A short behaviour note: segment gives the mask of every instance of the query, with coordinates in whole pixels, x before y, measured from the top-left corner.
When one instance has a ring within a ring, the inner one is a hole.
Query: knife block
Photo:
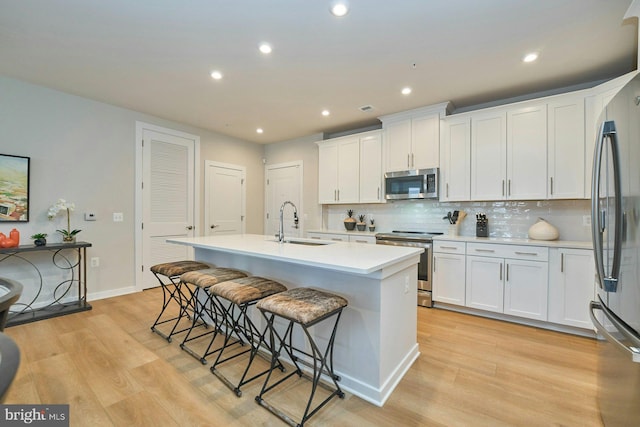
[[[489,220],[486,219],[482,220],[478,220],[476,223],[476,237],[488,237],[488,221]]]

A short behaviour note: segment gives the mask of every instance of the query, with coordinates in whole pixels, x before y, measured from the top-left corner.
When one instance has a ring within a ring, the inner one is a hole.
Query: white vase
[[[559,235],[557,228],[552,225],[542,218],[538,218],[538,220],[530,227],[528,231],[528,235],[530,239],[539,240],[554,240],[558,239]]]

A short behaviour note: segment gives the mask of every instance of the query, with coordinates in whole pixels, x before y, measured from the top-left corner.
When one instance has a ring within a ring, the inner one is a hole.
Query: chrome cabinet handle
[[[446,196],[448,199],[449,195],[449,185],[450,184],[446,183]]]
[[[495,251],[496,250],[486,249],[475,249],[476,253],[477,252],[494,253]]]
[[[550,194],[553,195],[553,177],[550,177]]]
[[[457,248],[452,246],[440,246],[441,249],[444,249],[457,250]]]
[[[411,167],[410,162],[410,153],[408,153],[407,156],[407,167],[411,168],[409,167]]]
[[[519,255],[523,255],[538,256],[538,254],[537,253],[529,252],[522,252],[516,251],[515,254]]]
[[[505,196],[505,181],[503,178],[502,183],[502,196]]]
[[[435,256],[433,258],[433,270],[434,274],[436,272],[436,268],[437,260]]]
[[[511,196],[511,179],[509,179],[508,182],[508,196]]]
[[[506,263],[506,280],[508,283],[509,279],[509,265],[510,264]]]
[[[560,271],[562,274],[564,271],[564,253],[561,253]]]
[[[504,264],[500,263],[499,276],[499,280],[502,281],[503,275],[503,265]]]
[[[414,153],[411,153],[411,166],[412,168],[415,167],[414,157]]]

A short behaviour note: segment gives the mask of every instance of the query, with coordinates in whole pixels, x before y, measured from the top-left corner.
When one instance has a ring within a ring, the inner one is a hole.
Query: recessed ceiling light
[[[349,10],[348,6],[346,2],[335,2],[331,7],[331,12],[334,16],[339,17],[345,16],[349,11]]]
[[[330,111],[325,109],[325,110],[322,111],[321,114],[326,117],[327,116],[331,115],[330,114]]]
[[[223,76],[221,72],[216,70],[215,70],[210,73],[211,77],[216,80],[220,80],[222,77]]]
[[[265,43],[262,43],[259,47],[260,52],[261,52],[264,54],[268,54],[272,52],[272,48],[269,44]]]
[[[410,87],[404,87],[401,91],[401,92],[403,95],[407,95],[411,94],[412,90]]]
[[[523,61],[523,62],[527,63],[534,62],[538,57],[538,53],[532,52],[534,53],[530,53],[524,56]]]
[[[262,128],[257,128],[256,131],[258,134],[262,134],[264,132]]]

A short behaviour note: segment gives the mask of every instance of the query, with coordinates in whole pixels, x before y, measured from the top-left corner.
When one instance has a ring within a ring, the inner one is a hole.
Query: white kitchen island
[[[417,339],[417,266],[422,249],[416,248],[341,242],[320,242],[316,240],[298,239],[294,240],[316,244],[279,243],[271,236],[243,234],[239,235],[168,239],[167,242],[192,246],[195,250],[195,259],[222,267],[237,268],[254,275],[277,280],[289,288],[310,287],[337,294],[347,299],[349,304],[342,313],[334,347],[334,369],[341,378],[340,384],[343,389],[381,407],[419,354]],[[312,328],[315,339],[324,345],[330,333],[329,326],[321,323]],[[254,312],[254,318],[260,315]]]

